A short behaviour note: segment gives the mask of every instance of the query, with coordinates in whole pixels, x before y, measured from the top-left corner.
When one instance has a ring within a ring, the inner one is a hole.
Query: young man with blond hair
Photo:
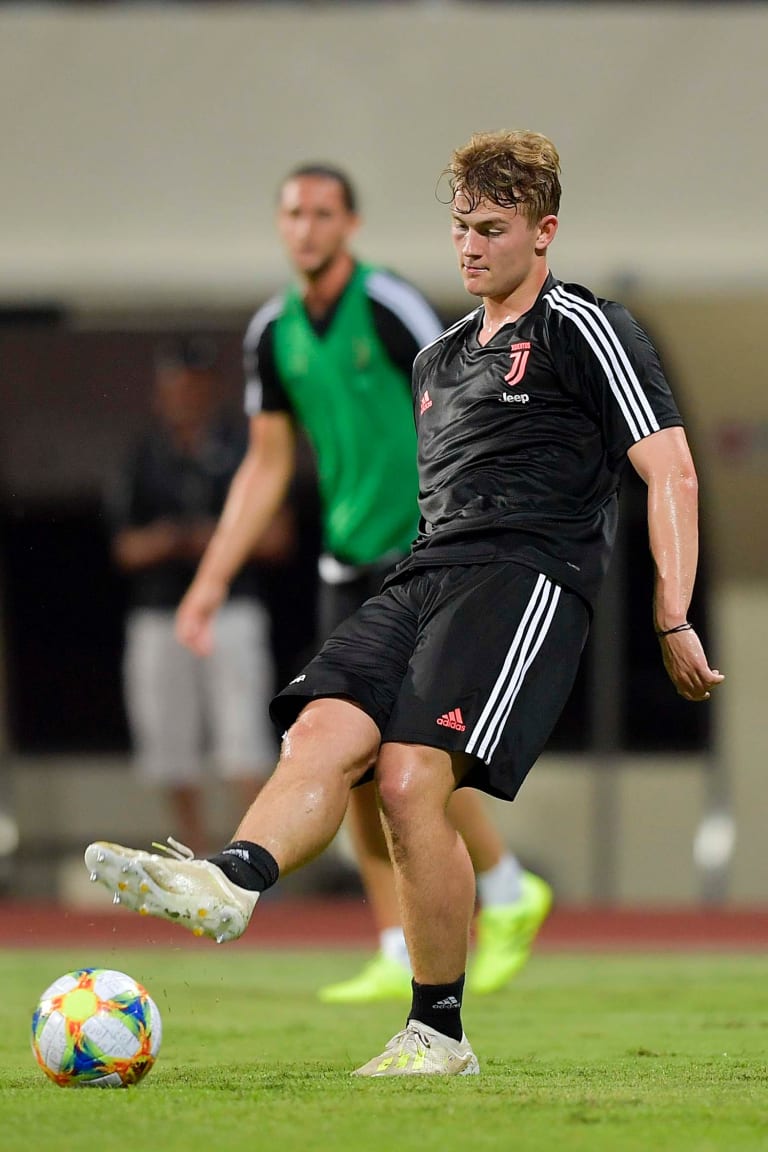
[[[419,290],[392,271],[357,260],[351,247],[360,224],[357,192],[345,171],[319,162],[298,165],[280,183],[275,224],[297,281],[258,309],[247,328],[243,346],[250,447],[231,487],[215,533],[177,613],[176,632],[183,645],[210,663],[218,656],[212,629],[228,611],[230,590],[246,558],[261,544],[265,529],[285,499],[294,470],[297,434],[307,433],[317,464],[323,537],[319,587],[319,638],[322,642],[369,597],[379,592],[384,576],[407,554],[418,529],[416,439],[411,400],[411,370],[418,351],[441,333],[442,324]],[[452,798],[448,814],[467,845],[476,873],[480,907],[476,948],[467,981],[474,992],[489,993],[505,985],[526,962],[533,939],[550,907],[551,891],[544,881],[523,868],[505,846],[480,794],[467,788]],[[372,783],[354,790],[350,798],[346,824],[378,936],[379,948],[361,971],[318,990],[321,999],[335,1004],[410,998],[411,968],[395,891],[395,882]]]
[[[558,229],[559,157],[551,141],[535,132],[480,133],[454,153],[449,169],[452,237],[463,282],[480,305],[419,353],[413,372],[413,403],[418,432],[421,529],[412,549],[382,589],[332,636],[298,679],[273,700],[272,715],[286,730],[279,766],[237,829],[235,841],[209,860],[170,859],[102,842],[86,849],[86,867],[128,905],[224,940],[243,933],[261,891],[320,852],[340,826],[352,787],[375,775],[413,971],[413,1002],[405,1026],[358,1075],[475,1074],[480,1066],[462,1027],[461,1008],[475,886],[468,850],[445,814],[453,790],[468,785],[512,801],[544,746],[572,687],[596,596],[615,540],[619,478],[627,457],[647,485],[649,540],[656,571],[652,618],[671,683],[687,700],[706,700],[724,677],[711,667],[687,615],[697,566],[697,482],[682,423],[652,344],[625,309],[578,285],[560,283],[548,269],[548,251]],[[437,721],[460,709],[464,724],[450,727]]]

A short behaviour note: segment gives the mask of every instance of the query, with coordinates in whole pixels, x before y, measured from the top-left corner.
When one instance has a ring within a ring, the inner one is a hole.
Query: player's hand
[[[699,638],[694,628],[671,634],[660,638],[664,665],[668,674],[678,693],[686,699],[692,701],[704,701],[710,699],[712,690],[722,683],[725,677],[718,670],[710,668]]]
[[[227,586],[215,583],[209,579],[195,578],[178,607],[175,620],[175,631],[178,641],[199,656],[209,656],[213,648],[213,621],[217,611],[227,596]]]

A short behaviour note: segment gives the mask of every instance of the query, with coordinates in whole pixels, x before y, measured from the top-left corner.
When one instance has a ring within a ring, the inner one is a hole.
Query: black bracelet
[[[656,637],[662,638],[677,633],[693,629],[693,624],[686,622],[666,630],[656,630]]]

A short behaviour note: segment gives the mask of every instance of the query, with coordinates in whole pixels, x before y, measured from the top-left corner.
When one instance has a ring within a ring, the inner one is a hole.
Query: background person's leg
[[[448,814],[452,823],[462,837],[467,847],[476,875],[490,871],[498,865],[507,852],[506,847],[497,828],[489,814],[482,796],[475,789],[463,788],[453,793],[448,805]]]
[[[131,614],[127,622],[124,673],[126,703],[136,767],[143,778],[161,793],[168,805],[174,836],[198,852],[205,851],[206,841],[203,814],[203,701],[202,688],[203,672],[199,659],[180,646],[175,638],[173,612],[141,608]]]
[[[476,947],[467,975],[467,989],[477,994],[487,994],[503,988],[520,970],[528,960],[534,940],[551,907],[552,891],[545,881],[522,868],[516,857],[507,850],[489,813],[483,796],[472,788],[463,788],[454,793],[448,809],[449,815],[465,841],[475,870],[480,908],[476,924]]]
[[[266,608],[256,599],[236,598],[221,606],[214,623],[214,648],[210,656],[201,662],[204,670],[207,708],[214,765],[218,776],[227,786],[230,804],[229,819],[237,818],[248,808],[273,769],[278,755],[278,739],[268,714],[268,702],[274,690],[274,666],[269,640],[269,618]]]
[[[325,1003],[364,1003],[390,999],[408,1001],[411,996],[411,967],[401,921],[393,871],[383,827],[374,784],[370,783],[351,790],[346,823],[365,894],[375,923],[379,946],[374,956],[351,978],[322,987],[317,994]]]

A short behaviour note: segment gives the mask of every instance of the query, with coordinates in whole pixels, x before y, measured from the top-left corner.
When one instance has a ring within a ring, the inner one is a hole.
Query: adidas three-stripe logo
[[[544,296],[552,309],[562,314],[574,323],[584,337],[605,372],[610,388],[624,416],[635,442],[658,430],[660,426],[627,355],[615,331],[599,307],[566,290],[559,284]]]

